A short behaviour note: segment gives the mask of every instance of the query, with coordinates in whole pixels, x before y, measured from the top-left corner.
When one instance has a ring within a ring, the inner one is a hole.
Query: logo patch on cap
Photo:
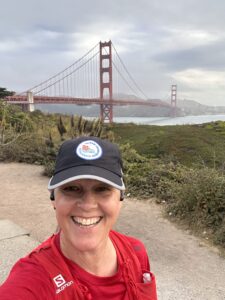
[[[100,158],[102,154],[102,149],[99,144],[92,140],[88,140],[81,143],[77,146],[76,153],[80,158],[88,160],[94,160]]]

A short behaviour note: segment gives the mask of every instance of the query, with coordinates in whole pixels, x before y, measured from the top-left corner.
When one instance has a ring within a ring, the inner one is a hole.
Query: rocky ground
[[[219,256],[219,251],[214,247],[210,246],[202,240],[191,235],[186,231],[180,229],[163,217],[162,207],[155,204],[153,200],[145,201],[140,201],[132,199],[125,199],[123,205],[123,209],[119,220],[116,229],[121,232],[137,237],[144,242],[148,250],[151,263],[151,267],[156,276],[158,289],[158,296],[159,300],[185,300],[189,299],[208,300],[220,300],[225,299],[225,259]],[[8,219],[19,225],[30,232],[31,238],[42,241],[55,231],[56,225],[54,214],[49,198],[49,194],[47,190],[47,185],[48,179],[42,176],[42,167],[15,163],[6,164],[0,163],[0,180],[1,184],[0,203],[0,219]]]

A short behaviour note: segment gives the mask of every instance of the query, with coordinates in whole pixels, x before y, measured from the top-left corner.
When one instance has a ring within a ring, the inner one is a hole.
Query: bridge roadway
[[[73,104],[82,105],[105,104],[121,106],[128,105],[136,105],[166,107],[170,107],[172,106],[168,103],[164,102],[163,101],[154,99],[155,100],[138,100],[118,99],[114,99],[108,100],[110,99],[88,98],[79,98],[67,97],[59,96],[61,97],[51,96],[33,96],[34,105],[35,104]],[[29,104],[28,99],[27,101],[27,96],[19,95],[13,95],[15,96],[10,96],[6,98],[7,103],[14,104]]]

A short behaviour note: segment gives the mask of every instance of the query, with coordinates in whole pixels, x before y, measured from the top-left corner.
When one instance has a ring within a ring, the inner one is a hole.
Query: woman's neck
[[[94,275],[102,277],[106,277],[113,276],[117,271],[117,256],[116,251],[112,242],[109,238],[96,249],[91,251],[80,251],[72,246],[70,243],[69,246],[64,239],[62,233],[60,236],[60,244],[61,250],[65,256],[69,259],[74,262],[86,271]]]

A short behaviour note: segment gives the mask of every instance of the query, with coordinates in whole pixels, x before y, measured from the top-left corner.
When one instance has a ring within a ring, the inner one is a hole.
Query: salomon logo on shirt
[[[72,281],[66,282],[62,275],[60,274],[58,275],[57,276],[53,278],[53,280],[57,288],[56,290],[56,294],[60,293],[62,291],[66,288],[73,284],[74,282]]]

